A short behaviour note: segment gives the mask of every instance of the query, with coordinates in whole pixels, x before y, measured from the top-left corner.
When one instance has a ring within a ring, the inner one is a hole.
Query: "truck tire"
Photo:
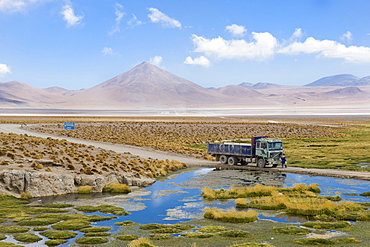
[[[230,156],[228,159],[228,164],[231,165],[236,165],[238,163],[238,159],[234,156]]]
[[[265,166],[265,160],[263,158],[259,158],[261,159],[258,159],[257,164],[258,167],[260,168],[264,168]]]
[[[227,164],[228,162],[228,157],[225,155],[221,155],[219,159],[221,164]]]

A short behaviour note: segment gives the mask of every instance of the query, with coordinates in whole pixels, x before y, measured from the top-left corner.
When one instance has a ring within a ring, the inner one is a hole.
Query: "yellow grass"
[[[204,208],[205,213],[204,217],[207,218],[218,220],[226,222],[241,223],[252,222],[258,219],[257,216],[257,212],[253,210],[243,211],[238,211],[237,212],[235,208],[230,208],[226,210],[225,211],[214,207],[214,208],[213,208],[208,207]]]

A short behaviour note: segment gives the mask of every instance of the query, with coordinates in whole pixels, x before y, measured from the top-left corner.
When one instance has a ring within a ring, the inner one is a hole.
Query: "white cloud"
[[[138,26],[144,24],[142,21],[138,20],[136,16],[133,14],[132,13],[132,17],[127,23],[128,25],[133,27]]]
[[[180,22],[172,18],[171,18],[162,12],[155,8],[148,8],[148,10],[152,13],[148,14],[148,16],[153,23],[161,23],[163,27],[174,28],[181,28],[182,26]]]
[[[108,33],[110,34],[108,35],[112,35],[117,32],[120,32],[120,24],[125,14],[122,10],[123,10],[123,6],[121,4],[117,3],[115,3],[115,14],[116,16],[115,21],[115,25],[112,31]]]
[[[0,10],[4,12],[16,12],[24,10],[27,4],[26,1],[20,0],[0,0]]]
[[[68,27],[77,25],[81,24],[81,20],[83,19],[83,16],[76,16],[73,9],[70,5],[66,4],[68,5],[63,6],[63,11],[60,13],[63,15],[63,19],[67,22],[67,25]]]
[[[163,59],[161,56],[155,56],[149,59],[151,60],[149,61],[150,63],[159,67]]]
[[[302,29],[300,28],[296,28],[295,31],[291,37],[290,40],[298,40],[302,38],[303,34]]]
[[[303,42],[295,42],[279,50],[278,53],[290,55],[305,54],[318,54],[318,56],[329,58],[340,58],[345,60],[349,62],[360,63],[370,63],[370,48],[362,46],[350,46],[348,47],[335,41],[331,40],[317,40],[313,37],[309,37]]]
[[[195,58],[194,59],[189,56],[185,59],[184,63],[186,64],[199,65],[206,67],[208,67],[212,64],[210,62],[206,57],[202,56]]]
[[[234,24],[233,24],[229,26],[226,26],[226,30],[230,32],[233,36],[238,37],[244,36],[246,31],[248,30],[243,26],[238,25]]]
[[[348,31],[341,36],[341,40],[343,40],[345,42],[350,43],[352,42],[353,36],[351,32],[349,31]]]
[[[24,11],[29,7],[45,2],[51,1],[53,0],[0,0],[0,11],[3,12],[8,12],[10,13],[15,12],[19,12]]]
[[[267,32],[263,33],[258,33],[252,32],[254,42],[248,42],[244,40],[226,40],[220,37],[216,38],[210,39],[195,35],[192,36],[193,42],[196,47],[194,51],[203,53],[209,56],[213,56],[219,59],[238,59],[261,60],[265,60],[271,58],[274,54],[278,46],[278,42],[276,38]]]
[[[5,64],[0,64],[0,76],[4,76],[9,73],[11,73],[11,70],[9,66]]]
[[[112,48],[108,47],[104,47],[101,52],[105,55],[113,55],[114,53]]]

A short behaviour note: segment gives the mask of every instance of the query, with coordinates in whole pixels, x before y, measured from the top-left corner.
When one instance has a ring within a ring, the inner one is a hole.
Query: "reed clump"
[[[244,211],[236,211],[235,208],[231,208],[227,210],[224,211],[220,209],[214,207],[214,208],[207,207],[203,209],[205,212],[204,217],[209,219],[213,219],[225,222],[238,223],[246,223],[255,221],[258,219],[256,211],[252,210]]]

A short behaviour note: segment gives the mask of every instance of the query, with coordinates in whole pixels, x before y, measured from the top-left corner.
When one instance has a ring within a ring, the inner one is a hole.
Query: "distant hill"
[[[326,92],[323,94],[330,95],[335,95],[350,96],[361,95],[366,93],[357,87],[344,87],[346,88],[342,88],[327,92]]]
[[[287,107],[344,106],[349,105],[370,107],[370,76],[359,79],[352,75],[340,75],[323,78],[315,82],[312,87],[300,86],[285,86],[269,83],[260,83],[254,84],[246,82],[236,85],[231,85],[219,88],[204,88],[194,83],[148,63],[144,62],[130,70],[93,87],[88,89],[73,91],[58,87],[39,89],[26,84],[14,81],[0,83],[0,107],[9,108],[58,109],[113,110],[159,110],[182,109],[255,109],[259,108],[281,110]],[[327,87],[337,85],[331,90]],[[354,86],[346,84],[359,84]]]
[[[349,74],[339,74],[341,75],[336,75],[325,77],[322,78],[306,85],[304,86],[351,86],[356,85],[356,81],[360,80],[359,79],[359,78],[353,75]]]
[[[263,94],[255,90],[236,85],[228,85],[230,86],[223,87],[216,89],[216,91],[224,95],[226,95],[236,97],[255,97],[263,95]]]
[[[30,106],[49,106],[54,104],[60,102],[60,98],[56,94],[45,91],[46,90],[36,88],[21,82],[13,81],[8,82],[4,82],[0,83],[0,101],[7,104],[15,105],[19,105],[23,107]]]
[[[279,87],[281,86],[276,84],[270,83],[264,83],[260,82],[255,84],[244,82],[238,85],[246,88],[255,89],[265,89],[270,88]]]
[[[212,90],[206,89],[194,83],[170,73],[149,63],[145,62],[138,65],[129,71],[119,75],[90,89],[83,90],[74,94],[70,101],[71,104],[88,106],[121,108],[140,107],[149,108],[147,107],[160,108],[185,107],[199,107],[207,104],[207,102],[213,102],[215,105],[230,102],[229,98],[221,96]]]

